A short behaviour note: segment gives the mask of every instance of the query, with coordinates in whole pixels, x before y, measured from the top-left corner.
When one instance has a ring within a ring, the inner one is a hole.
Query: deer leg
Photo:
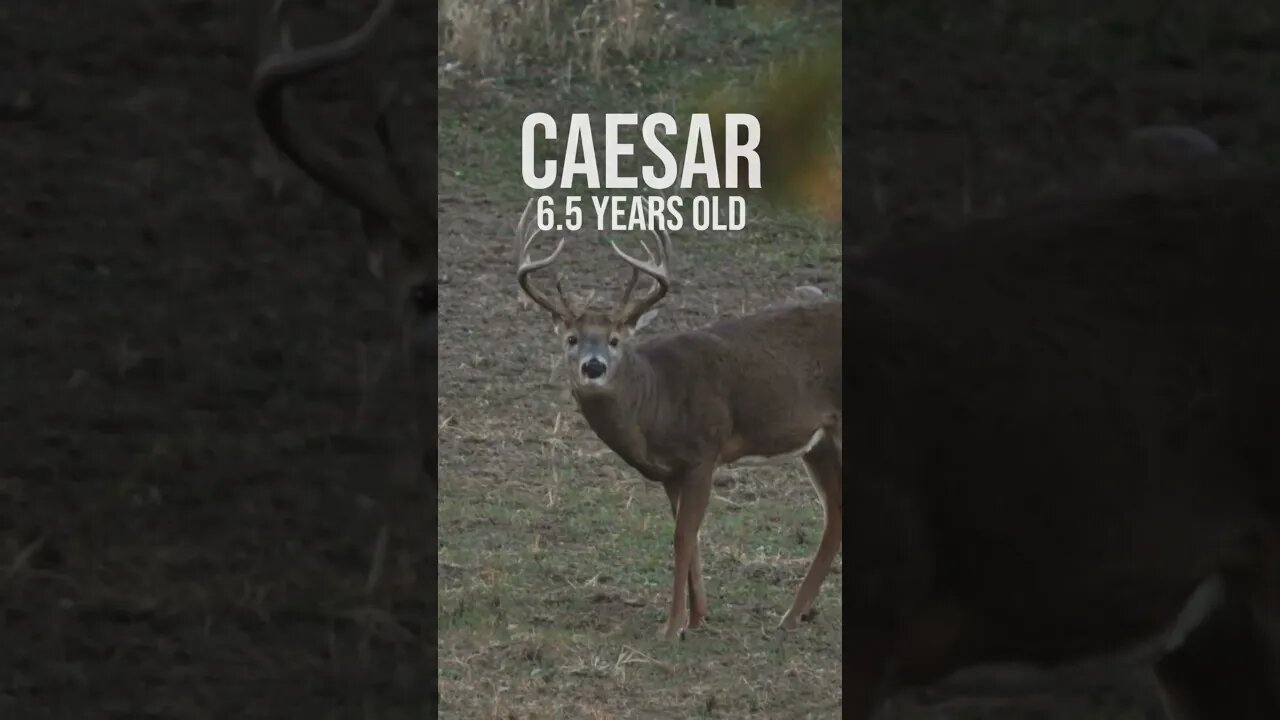
[[[697,552],[698,533],[709,502],[711,492],[713,465],[707,465],[685,475],[679,482],[679,494],[675,522],[674,545],[675,566],[671,601],[667,622],[661,634],[664,638],[670,640],[683,635],[687,620],[686,607],[686,593],[692,589],[690,578]]]
[[[842,466],[839,448],[830,436],[824,435],[817,445],[806,454],[803,459],[811,479],[824,508],[824,528],[820,543],[805,577],[796,593],[791,607],[781,620],[780,627],[787,630],[795,629],[801,619],[806,619],[836,554],[840,550],[842,538]]]
[[[702,625],[709,613],[709,606],[703,583],[700,555],[700,544],[695,537],[692,561],[690,566],[688,595],[689,599],[689,617],[688,628],[696,628]]]
[[[709,608],[702,580],[699,544],[695,544],[694,554],[690,569],[688,583],[688,594],[689,614],[688,627],[693,628],[699,627],[708,614]],[[678,519],[678,511],[680,494],[678,484],[663,484],[670,503],[673,519]]]

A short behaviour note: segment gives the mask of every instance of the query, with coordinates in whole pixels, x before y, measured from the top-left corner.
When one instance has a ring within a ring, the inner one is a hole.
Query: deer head
[[[434,478],[434,394],[437,356],[438,296],[434,188],[420,188],[393,147],[387,122],[388,102],[380,108],[374,129],[383,157],[384,173],[359,173],[326,143],[302,115],[287,113],[289,87],[315,74],[353,60],[367,48],[393,10],[395,0],[381,0],[363,26],[346,37],[317,47],[295,50],[281,15],[287,0],[276,0],[267,19],[266,42],[271,48],[256,68],[250,88],[257,116],[270,141],[299,168],[326,189],[360,211],[370,270],[385,285],[400,339],[399,351],[414,402],[414,412],[422,435],[425,470]]]
[[[650,259],[642,261],[627,254],[612,240],[613,251],[632,268],[632,274],[617,305],[609,311],[575,307],[564,293],[559,279],[555,284],[556,296],[551,296],[533,284],[532,273],[554,265],[566,242],[562,237],[551,254],[539,261],[530,257],[530,247],[540,231],[531,221],[532,199],[522,214],[516,229],[517,281],[527,296],[550,313],[564,349],[566,364],[574,391],[579,393],[602,392],[610,389],[614,380],[624,372],[631,357],[633,336],[656,316],[656,306],[669,290],[669,262],[672,241],[666,231],[652,230],[657,251],[640,241]],[[632,297],[642,275],[654,279],[653,287],[641,297]]]

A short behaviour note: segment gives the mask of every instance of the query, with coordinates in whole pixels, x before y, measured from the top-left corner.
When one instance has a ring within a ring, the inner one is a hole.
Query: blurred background
[[[367,272],[358,216],[273,155],[261,142],[247,92],[266,2],[215,0],[98,3],[15,0],[0,4],[0,519],[0,718],[417,718],[434,712],[434,498],[401,449],[394,403],[386,403],[359,429],[358,412],[391,331],[381,289]],[[433,173],[435,39],[425,4],[401,2],[373,57],[304,87],[295,100],[353,160],[376,157],[373,92],[388,79],[401,85],[391,127],[418,169]],[[296,47],[336,38],[362,23],[373,6],[366,1],[296,1],[287,12]]]
[[[1091,192],[1162,182],[1183,172],[1271,166],[1280,158],[1280,16],[1274,3],[1251,0],[1232,4],[1157,0],[1122,0],[1114,2],[984,1],[963,4],[928,0],[854,3],[844,19],[844,161],[847,196],[843,210],[845,253],[853,253],[906,224],[948,225],[1070,192]],[[936,707],[901,705],[901,717],[912,720],[951,719],[1145,720],[1164,717],[1147,672],[1116,678],[1113,686],[1048,697]],[[1149,135],[1130,145],[1130,133],[1147,126],[1196,127],[1218,142],[1218,161],[1176,152],[1169,158],[1170,144]]]
[[[1273,91],[1280,76],[1279,14],[1272,3],[1253,0],[1227,5],[1176,0],[1126,0],[1108,3],[983,1],[964,6],[930,0],[859,3],[844,23],[846,113],[843,132],[850,206],[845,208],[846,243],[862,247],[895,222],[923,220],[955,223],[1043,196],[1134,180],[1123,166],[1138,163],[1149,178],[1170,172],[1135,159],[1123,145],[1131,132],[1145,126],[1181,125],[1197,128],[1216,140],[1225,160],[1240,167],[1272,164],[1280,157],[1280,96]]]

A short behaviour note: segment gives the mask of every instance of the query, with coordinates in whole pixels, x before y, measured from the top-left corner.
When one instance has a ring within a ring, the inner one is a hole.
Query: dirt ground
[[[198,0],[158,3],[11,1],[0,7],[0,605],[0,718],[419,718],[434,708],[434,499],[422,479],[394,472],[397,442],[379,430],[356,432],[355,415],[364,392],[362,352],[372,364],[387,333],[380,291],[367,274],[355,216],[289,171],[277,199],[258,163],[247,91],[257,3]],[[404,2],[385,47],[408,96],[430,97],[434,38],[421,8]],[[363,19],[368,3],[297,3],[294,44],[333,37]],[[351,120],[365,99],[351,90],[355,72],[320,82],[298,102],[315,102],[335,131],[373,134]],[[416,131],[415,107],[392,116],[411,150],[429,148],[434,121]],[[371,572],[383,536],[380,569]]]

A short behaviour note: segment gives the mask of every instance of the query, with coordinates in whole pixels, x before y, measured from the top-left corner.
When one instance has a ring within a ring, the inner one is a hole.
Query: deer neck
[[[655,369],[643,356],[630,351],[619,368],[619,374],[606,391],[582,392],[575,389],[573,394],[587,423],[601,440],[632,466],[648,466],[647,447],[644,429],[650,426],[658,411],[657,381]]]

